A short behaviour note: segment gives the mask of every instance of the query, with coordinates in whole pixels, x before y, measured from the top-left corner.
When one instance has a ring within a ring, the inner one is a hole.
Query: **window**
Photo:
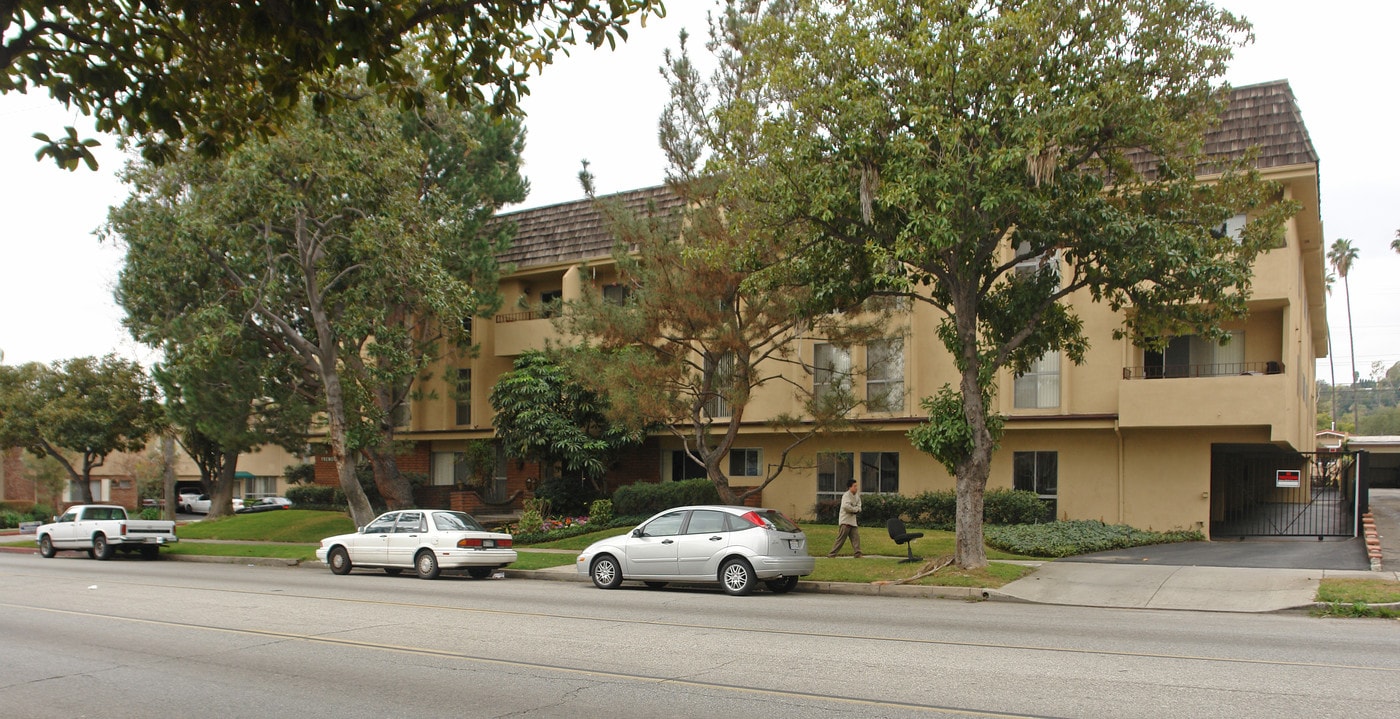
[[[471,343],[473,340],[473,318],[469,316],[461,319],[461,324],[464,335],[464,338],[467,343]]]
[[[846,452],[824,452],[817,455],[817,497],[819,501],[824,499],[839,500],[840,494],[847,490],[847,481],[854,478],[854,454]]]
[[[1241,240],[1243,230],[1247,223],[1247,218],[1245,214],[1236,214],[1226,220],[1216,227],[1212,229],[1211,233],[1215,236],[1221,238],[1228,237],[1238,242]]]
[[[404,512],[399,515],[396,527],[396,533],[413,533],[426,531],[426,525],[422,512]]]
[[[848,390],[850,385],[851,371],[850,350],[828,343],[821,343],[814,346],[814,394],[819,398],[827,397],[831,394]]]
[[[698,478],[707,478],[708,474],[703,465],[693,459],[683,450],[676,450],[671,452],[671,471],[670,480],[675,481]]]
[[[678,535],[680,533],[681,525],[686,513],[685,511],[673,511],[656,518],[644,526],[643,535],[649,537]]]
[[[394,523],[398,513],[392,513],[380,517],[370,523],[365,529],[365,534],[393,533],[394,528]]]
[[[276,495],[276,478],[271,476],[249,476],[244,479],[245,488],[244,492],[245,496],[258,497],[268,497]]]
[[[472,370],[460,367],[456,372],[456,379],[454,392],[455,404],[455,424],[460,425],[472,425]]]
[[[1049,451],[1034,451],[1030,452],[1014,452],[1013,457],[1013,489],[1035,492],[1046,505],[1048,519],[1057,516],[1057,452]]]
[[[620,306],[626,304],[630,296],[631,287],[623,284],[609,284],[602,287],[602,293],[603,297],[606,302]]]
[[[755,448],[746,448],[742,449],[731,449],[729,455],[729,477],[756,477],[762,475],[762,468],[761,449]]]
[[[468,481],[470,468],[468,463],[464,461],[466,453],[460,452],[432,452],[430,460],[430,484],[434,486],[449,486]]]
[[[1185,335],[1172,338],[1163,350],[1144,350],[1144,377],[1149,378],[1206,377],[1237,375],[1249,369],[1244,361],[1245,335],[1244,331],[1232,331],[1225,340],[1218,344],[1197,335]]]
[[[711,418],[731,416],[731,409],[723,394],[732,385],[736,362],[734,354],[725,354],[716,359],[706,359],[706,370],[711,376],[711,383],[713,394],[707,398],[704,404],[704,410],[706,415]]]
[[[905,409],[904,386],[904,355],[902,338],[891,338],[870,343],[866,349],[867,370],[866,393],[867,402],[870,410],[878,412],[901,412]]]
[[[542,317],[548,318],[557,316],[562,302],[562,290],[551,290],[540,292],[541,314]]]
[[[1055,278],[1059,278],[1059,256],[1058,251],[1051,250],[1044,253],[1021,260],[1013,267],[1016,277],[1028,277],[1041,272],[1051,273]],[[1032,251],[1029,242],[1022,242],[1018,244],[1016,252],[1018,257],[1026,255]]]
[[[90,480],[89,486],[93,502],[105,502],[110,501],[109,486],[108,482],[104,480]],[[74,487],[73,481],[67,482],[67,493],[64,501],[77,502],[83,501]]]
[[[1060,353],[1052,350],[1033,362],[1026,373],[1016,376],[1014,386],[1014,407],[1019,408],[1054,408],[1060,406]]]
[[[895,452],[861,452],[861,492],[870,494],[891,493],[899,493],[899,454]]]
[[[726,531],[726,519],[729,515],[724,512],[709,510],[693,510],[686,526],[686,534],[708,534]]]

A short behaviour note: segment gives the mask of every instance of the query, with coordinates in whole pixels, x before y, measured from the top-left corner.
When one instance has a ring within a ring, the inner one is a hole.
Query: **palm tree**
[[[1395,234],[1397,239],[1392,240],[1390,248],[1400,254],[1400,230],[1397,230]]]
[[[1346,295],[1346,302],[1352,375],[1353,433],[1359,429],[1359,410],[1356,394],[1356,379],[1357,379],[1350,299],[1348,275],[1359,255],[1358,249],[1348,239],[1336,239],[1328,253],[1328,258],[1337,275],[1342,279]]]
[[[1332,348],[1331,333],[1331,326],[1330,321],[1327,325],[1327,336],[1329,364],[1331,379],[1331,391],[1330,428],[1335,431],[1337,427],[1336,420],[1337,416],[1336,412],[1337,388],[1335,377],[1335,355]],[[1336,278],[1335,272],[1328,271],[1325,278],[1325,291],[1329,298]]]

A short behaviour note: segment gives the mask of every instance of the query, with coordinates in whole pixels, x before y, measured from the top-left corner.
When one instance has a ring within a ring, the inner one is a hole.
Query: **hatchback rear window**
[[[775,510],[758,510],[747,512],[741,517],[756,526],[761,526],[765,523],[777,531],[786,532],[801,532],[800,528],[783,514]]]

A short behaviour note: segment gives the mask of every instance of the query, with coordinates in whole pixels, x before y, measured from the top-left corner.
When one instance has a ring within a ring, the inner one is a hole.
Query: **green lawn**
[[[353,523],[345,513],[296,509],[240,515],[179,525],[177,532],[182,541],[161,551],[171,554],[246,557],[270,557],[314,561],[314,551],[321,538],[354,531]],[[823,556],[834,541],[836,526],[813,524],[802,526],[809,539],[809,551],[817,557],[815,572],[807,580],[862,583],[902,579],[918,572],[922,563],[900,564],[897,559],[904,556],[904,548],[890,540],[883,528],[872,527],[862,530],[863,550],[867,558],[852,560],[849,544],[842,552],[845,556],[830,560]],[[552,542],[517,547],[519,558],[510,568],[527,570],[572,565],[579,551],[599,539],[626,533],[630,528],[614,528]],[[994,562],[988,569],[968,572],[949,567],[915,583],[923,585],[998,587],[1031,571],[1028,567]],[[954,533],[924,529],[926,536],[914,542],[915,553],[929,560],[952,552]],[[283,544],[226,544],[199,540],[269,541]],[[988,558],[993,560],[1023,558],[988,548]],[[10,546],[35,546],[32,538],[4,543]],[[567,552],[538,552],[533,549],[571,550]]]

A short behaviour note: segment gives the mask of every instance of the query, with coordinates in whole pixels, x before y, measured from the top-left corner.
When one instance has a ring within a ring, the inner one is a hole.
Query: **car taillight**
[[[496,539],[496,547],[513,547],[513,539]]]
[[[124,522],[119,525],[119,533],[123,536],[127,534],[127,526]]]
[[[463,538],[458,541],[456,546],[459,548],[464,548],[483,547],[483,540],[476,538]]]
[[[741,518],[758,527],[769,527],[769,523],[760,515],[754,511],[749,511],[742,515]]]

